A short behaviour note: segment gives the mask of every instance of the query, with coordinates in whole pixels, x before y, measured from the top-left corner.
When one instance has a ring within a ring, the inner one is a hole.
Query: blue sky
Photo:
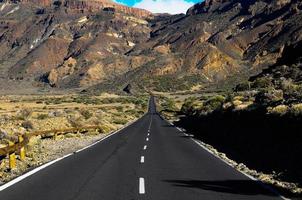
[[[126,5],[134,7],[141,8],[148,10],[155,13],[169,13],[171,14],[184,13],[188,10],[187,9],[194,5],[194,4],[199,2],[203,0],[114,0],[117,2]]]

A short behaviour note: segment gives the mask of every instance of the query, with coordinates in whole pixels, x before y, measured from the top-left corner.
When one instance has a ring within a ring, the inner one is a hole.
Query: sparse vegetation
[[[302,117],[302,103],[298,103],[300,104],[296,104],[292,105],[291,110],[290,108],[290,113],[297,117],[297,116]]]
[[[31,115],[32,114],[32,110],[28,108],[24,108],[24,109],[18,111],[17,115],[17,119],[24,120],[28,119]]]
[[[266,77],[257,77],[252,80],[244,82],[236,86],[233,91],[225,91],[204,93],[199,97],[192,95],[183,100],[181,108],[175,112],[168,113],[174,117],[163,115],[168,119],[173,119],[177,126],[182,127],[204,142],[213,146],[219,151],[225,153],[232,159],[239,163],[242,162],[252,169],[256,169],[260,173],[266,173],[268,177],[265,181],[286,188],[292,192],[302,192],[302,183],[300,169],[301,165],[296,163],[295,158],[301,155],[300,134],[302,114],[302,90],[301,82],[288,77],[281,77],[278,73],[278,78]],[[168,104],[168,98],[162,97],[167,103],[160,103],[160,106]],[[165,96],[173,96],[170,93]],[[288,159],[288,155],[293,156]],[[262,163],[266,163],[264,167]]]
[[[48,115],[46,114],[38,114],[37,119],[39,120],[43,120],[48,118]]]
[[[92,114],[89,110],[82,108],[84,109],[79,110],[79,112],[86,120],[90,119],[93,115],[93,112]]]
[[[21,126],[26,129],[29,130],[33,129],[34,127],[32,122],[28,120],[27,120],[23,122],[22,122]]]
[[[76,128],[86,126],[100,126],[101,128],[98,132],[93,131],[83,134],[70,134],[59,136],[58,141],[33,137],[27,147],[27,157],[30,157],[23,164],[18,162],[18,166],[21,166],[16,173],[12,174],[7,168],[7,158],[1,158],[0,161],[5,164],[0,165],[0,181],[7,181],[25,171],[28,170],[28,167],[37,166],[59,156],[68,149],[82,147],[104,136],[99,134],[106,134],[121,127],[127,123],[136,119],[143,115],[147,108],[148,99],[148,95],[136,96],[119,96],[106,94],[102,96],[68,95],[48,96],[6,96],[0,97],[1,110],[0,119],[1,130],[0,133],[0,148],[7,145],[7,140],[18,141],[18,134],[30,133],[34,131]],[[41,147],[47,143],[46,149]],[[54,152],[51,152],[51,149],[58,149]],[[41,154],[44,156],[42,160]]]
[[[279,115],[277,116],[282,116],[288,113],[289,109],[290,108],[286,105],[278,105],[278,106],[271,108],[268,109],[268,111],[270,114]]]
[[[129,121],[127,119],[121,118],[115,118],[113,121],[114,124],[125,124]]]

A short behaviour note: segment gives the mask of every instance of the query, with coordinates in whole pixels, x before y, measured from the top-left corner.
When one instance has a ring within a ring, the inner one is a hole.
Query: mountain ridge
[[[149,90],[168,91],[200,89],[220,85],[232,87],[241,82],[259,74],[264,70],[277,64],[285,57],[287,52],[301,41],[301,11],[302,3],[298,1],[280,0],[276,1],[268,0],[251,0],[247,1],[237,0],[228,1],[222,0],[209,0],[196,4],[188,10],[187,14],[173,15],[160,14],[158,15],[134,13],[131,9],[116,9],[112,7],[99,7],[95,10],[77,0],[65,0],[63,4],[39,8],[18,3],[11,5],[0,11],[0,46],[3,50],[0,54],[1,68],[6,69],[12,82],[28,82],[35,87],[63,89],[77,89],[96,92],[105,90],[120,91],[128,84],[133,85],[134,90]],[[12,12],[16,5],[24,7],[21,13]],[[21,23],[21,15],[28,15],[27,21]],[[25,30],[31,30],[36,33],[30,33],[21,34]],[[65,2],[77,2],[76,7]],[[81,11],[84,6],[87,10]],[[4,71],[3,76],[7,76]]]

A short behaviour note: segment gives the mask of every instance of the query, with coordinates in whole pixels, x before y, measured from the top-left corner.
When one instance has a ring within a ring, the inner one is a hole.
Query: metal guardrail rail
[[[66,129],[58,129],[42,131],[38,131],[27,134],[21,135],[18,136],[18,141],[16,142],[9,141],[9,142],[8,146],[1,148],[0,149],[0,156],[4,157],[9,156],[9,168],[12,169],[16,168],[16,154],[17,152],[20,156],[20,160],[24,160],[25,158],[25,148],[26,146],[29,142],[31,137],[36,136],[41,136],[41,138],[52,138],[56,139],[58,135],[64,135],[70,133],[85,133],[91,130],[95,130],[98,131],[102,128],[99,126],[89,126],[87,127],[72,128]]]

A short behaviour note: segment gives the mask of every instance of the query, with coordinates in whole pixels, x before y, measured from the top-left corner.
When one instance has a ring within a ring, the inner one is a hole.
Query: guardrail
[[[11,169],[15,169],[16,167],[16,154],[20,154],[19,155],[21,161],[25,160],[26,154],[25,148],[26,146],[29,142],[31,137],[36,136],[41,136],[42,139],[47,138],[52,138],[57,139],[57,136],[62,135],[64,135],[70,133],[85,133],[91,130],[95,130],[99,132],[101,128],[100,126],[91,126],[87,127],[74,128],[64,129],[59,129],[43,131],[37,131],[32,133],[21,135],[18,136],[18,141],[16,142],[8,141],[8,146],[1,148],[0,149],[0,156],[8,156],[9,158],[9,168]]]

